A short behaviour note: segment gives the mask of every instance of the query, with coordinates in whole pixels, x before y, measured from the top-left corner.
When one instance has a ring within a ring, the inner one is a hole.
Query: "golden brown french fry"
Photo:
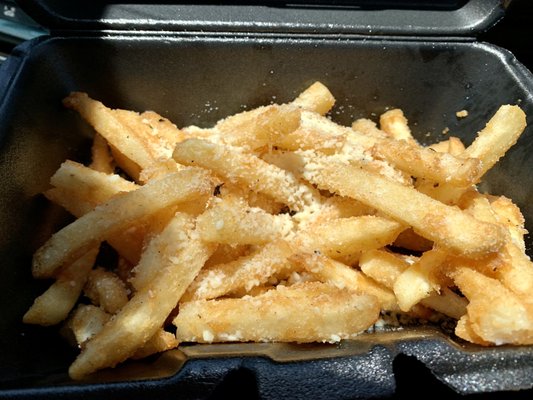
[[[392,289],[396,280],[411,264],[397,255],[385,250],[378,249],[362,252],[359,262],[359,266],[363,273],[364,273],[371,278],[387,287]]]
[[[354,217],[332,219],[318,224],[313,224],[295,239],[294,242],[303,249],[310,251],[318,251],[330,257],[335,259],[356,254],[362,251],[384,247],[394,242],[400,232],[406,228],[403,225],[390,219],[376,216],[360,216]]]
[[[50,184],[56,188],[67,189],[80,198],[84,199],[94,206],[108,200],[112,197],[121,192],[128,192],[139,188],[138,185],[123,178],[117,174],[109,174],[97,171],[71,160],[67,160],[63,162],[50,179]]]
[[[251,290],[254,286],[259,286],[267,282],[273,276],[291,268],[291,265],[287,259],[293,252],[289,244],[282,240],[278,240],[267,244],[252,253],[225,264],[216,265],[208,269],[203,269],[194,281],[187,289],[186,293],[183,297],[183,301],[187,301],[199,299],[211,299],[231,293],[243,290],[247,292]]]
[[[98,205],[104,203],[119,193],[131,191],[140,187],[116,174],[108,174],[99,172],[73,161],[66,160],[51,177],[50,182],[54,187],[44,192],[45,197],[64,208],[76,217],[80,217],[93,209]],[[124,257],[133,263],[137,263],[146,231],[157,221],[144,221],[138,221],[135,226],[131,227],[108,239],[111,245]]]
[[[112,315],[106,312],[102,309],[93,305],[80,304],[73,313],[63,329],[63,333],[68,336],[72,336],[75,343],[79,348],[83,348],[86,342],[103,329],[104,325],[111,319]],[[176,347],[178,343],[175,335],[160,328],[146,343],[146,344],[137,350],[131,358],[138,359]]]
[[[383,284],[384,286],[392,289],[398,277],[419,259],[417,258],[410,262],[390,252],[382,250],[370,250],[362,254],[359,265],[361,269],[366,275]],[[457,294],[445,287],[442,287],[440,293],[434,293],[423,299],[420,302],[423,306],[428,307],[452,318],[458,319],[466,313],[467,300],[463,297]]]
[[[95,133],[91,150],[91,161],[90,168],[100,172],[110,174],[114,173],[115,166],[113,158],[106,140],[99,134]]]
[[[448,288],[444,287],[440,289],[440,293],[433,293],[421,300],[420,304],[457,320],[461,318],[466,314],[468,302],[465,297],[457,294]]]
[[[401,109],[392,109],[387,111],[380,115],[380,129],[389,134],[393,139],[399,140],[414,141],[411,131],[408,124],[408,121]]]
[[[489,197],[490,205],[495,214],[497,221],[508,228],[510,234],[514,244],[518,246],[523,253],[526,249],[524,237],[528,232],[525,228],[525,219],[519,207],[511,201],[512,200],[504,196],[499,196],[495,197]]]
[[[376,139],[373,137],[359,133],[347,127],[342,126],[319,114],[308,111],[302,111],[301,116],[300,123],[298,128],[282,136],[280,135],[274,138],[274,144],[282,149],[295,150],[307,150],[312,149],[326,154],[330,154],[338,152],[346,148],[352,150],[354,146],[358,146],[362,149],[369,148],[373,145]]]
[[[195,165],[210,169],[217,174],[231,181],[238,181],[244,183],[252,190],[269,195],[276,200],[285,204],[294,211],[302,211],[305,207],[318,206],[321,202],[321,196],[315,189],[302,183],[290,173],[272,165],[251,154],[246,154],[237,148],[212,143],[199,139],[187,139],[176,146],[173,156],[177,162],[187,165]]]
[[[149,225],[143,221],[143,222],[124,230],[106,240],[119,254],[130,262],[135,264],[139,259],[144,239],[149,227]],[[73,215],[79,217],[91,211],[96,205],[101,203],[100,198],[93,198],[81,197],[77,195],[74,188],[49,188],[44,194],[46,198],[64,208]],[[97,189],[94,194],[98,193]]]
[[[357,294],[352,291],[317,282],[310,282],[286,287],[280,286],[254,297],[250,296],[236,299],[198,300],[181,304],[179,313],[173,322],[177,329],[176,336],[180,342],[196,342],[203,343],[237,341],[317,342],[338,342],[343,339],[353,338],[373,324],[379,316],[379,304],[374,296]]]
[[[469,342],[478,344],[484,346],[490,346],[491,343],[482,339],[474,330],[472,326],[472,322],[467,314],[465,314],[458,320],[456,326],[455,330],[455,334],[459,337]]]
[[[215,127],[215,131],[217,135],[223,143],[234,146],[243,146],[254,150],[266,146],[270,146],[276,137],[286,135],[298,128],[300,121],[300,116],[301,110],[297,107],[289,104],[279,105],[275,104],[250,111],[241,113],[226,118],[218,122]]]
[[[327,114],[335,104],[335,99],[333,95],[325,85],[318,81],[315,82],[299,94],[297,98],[293,100],[292,104],[297,106],[305,110],[312,111],[322,115]]]
[[[461,139],[457,137],[451,136],[449,139],[449,149],[448,151],[451,155],[456,156],[460,156],[464,152],[466,148]]]
[[[359,118],[352,123],[351,128],[355,131],[360,133],[366,135],[376,138],[385,138],[389,136],[387,133],[378,128],[375,122],[367,118]]]
[[[197,218],[197,228],[203,240],[217,243],[238,245],[239,244],[249,244],[260,245],[278,239],[285,237],[292,231],[294,225],[288,214],[274,215],[268,213],[259,208],[253,208],[248,206],[243,199],[232,196],[227,196],[221,199],[217,199],[213,201],[213,206]]]
[[[126,126],[122,122],[113,111],[100,102],[89,97],[87,93],[79,92],[72,92],[63,100],[63,104],[67,107],[76,111],[100,134],[114,147],[119,150],[122,154],[142,168],[147,167],[155,161],[150,151],[138,137]]]
[[[214,247],[200,240],[191,222],[191,227],[181,242],[181,247],[178,253],[168,253],[163,258],[166,262],[160,266],[162,272],[153,278],[146,287],[136,292],[126,305],[105,325],[101,331],[88,341],[80,354],[69,368],[69,375],[74,379],[79,379],[99,369],[114,366],[132,356],[140,348],[148,342],[161,327],[177,304],[186,289],[200,270],[213,251]],[[173,243],[169,243],[168,249],[173,247]]]
[[[440,291],[442,283],[441,278],[438,271],[446,259],[446,253],[437,249],[433,249],[424,253],[415,263],[411,265],[396,278],[393,288],[399,306],[402,311],[408,311],[422,300],[428,297],[431,293]]]
[[[164,257],[172,256],[178,252],[182,245],[182,241],[187,237],[187,232],[192,222],[192,216],[184,213],[176,213],[163,230],[149,241],[144,250],[138,263],[132,270],[132,277],[129,281],[136,290],[141,290],[149,285],[151,281],[155,278],[166,261]]]
[[[250,252],[254,250],[253,246],[245,245],[237,245],[237,246],[222,244],[218,244],[216,249],[211,256],[206,262],[204,268],[207,269],[212,267],[218,264],[224,264],[235,260],[246,255],[250,254]]]
[[[508,288],[523,298],[529,303],[533,303],[530,299],[530,294],[533,289],[533,264],[529,257],[521,247],[521,243],[514,239],[512,233],[514,226],[509,227],[508,223],[502,224],[508,229],[509,233],[504,247],[493,261],[493,266],[488,262],[470,266],[490,277],[496,278]],[[468,212],[472,213],[479,220],[498,223],[501,219],[491,203],[488,197],[480,194],[474,194],[468,198],[463,199]],[[458,260],[454,260],[454,266]],[[459,259],[459,263],[464,262]]]
[[[468,315],[473,331],[484,340],[499,345],[511,343],[516,344],[533,344],[533,318],[532,314],[512,291],[506,288],[502,283],[495,279],[487,277],[478,272],[466,267],[459,267],[451,274],[454,281],[470,302],[467,308]]]
[[[300,253],[293,254],[289,259],[291,262],[296,264],[322,282],[333,285],[342,289],[346,288],[355,292],[367,294],[375,296],[378,300],[380,304],[380,309],[388,311],[400,311],[394,293],[389,289],[366,276],[361,272],[340,262],[334,260],[321,254],[313,253]]]
[[[114,314],[124,306],[128,300],[128,291],[123,281],[115,274],[100,267],[99,267],[90,271],[84,290],[84,293],[91,301],[95,305],[99,306],[108,313]]]
[[[57,324],[67,318],[68,315],[75,305],[79,297],[87,279],[88,274],[93,267],[99,248],[95,247],[70,264],[64,267],[57,275],[56,280],[44,293],[37,297],[32,305],[24,315],[23,320],[24,323],[41,325],[45,326]]]
[[[99,243],[120,230],[130,225],[136,220],[178,203],[188,201],[207,193],[211,193],[213,189],[208,172],[197,168],[190,168],[168,175],[161,179],[150,182],[138,189],[113,198],[107,202],[79,218],[56,233],[40,248],[35,252],[33,260],[33,273],[35,277],[50,277],[62,265],[77,257],[89,248]]]
[[[475,158],[458,158],[448,153],[440,153],[407,141],[391,139],[380,139],[373,147],[374,155],[384,159],[415,177],[427,179],[433,182],[444,183],[463,187],[474,184],[482,172],[482,162]]]
[[[177,347],[179,343],[176,337],[173,333],[160,329],[148,340],[145,345],[140,348],[132,355],[131,359],[141,359],[149,356],[155,354],[163,352]]]
[[[479,221],[461,210],[448,206],[429,197],[411,188],[365,170],[363,165],[358,167],[337,162],[329,157],[316,157],[306,165],[305,177],[320,188],[329,190],[344,196],[352,197],[385,213],[394,219],[410,226],[420,235],[436,243],[441,247],[454,253],[472,257],[480,257],[499,250],[504,244],[506,235],[501,226]]]
[[[71,336],[77,346],[81,348],[83,347],[86,341],[93,337],[96,333],[100,332],[103,327],[110,319],[111,315],[99,307],[91,304],[79,304],[70,316],[62,330],[64,335]]]
[[[433,246],[433,242],[417,234],[410,228],[401,232],[395,240],[393,246],[417,252],[424,252],[430,250]]]
[[[461,154],[466,158],[479,158],[482,162],[482,173],[478,176],[480,177],[494,166],[500,158],[504,156],[508,149],[514,145],[526,127],[526,116],[519,106],[513,105],[502,105],[491,118],[483,129],[479,131],[474,142]]]

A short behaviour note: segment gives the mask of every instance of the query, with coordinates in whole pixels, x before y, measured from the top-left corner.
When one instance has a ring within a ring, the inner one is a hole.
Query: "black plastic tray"
[[[512,197],[524,211],[530,231],[533,223],[533,205],[529,202],[533,189],[532,117],[533,113],[533,75],[506,50],[473,40],[420,37],[412,38],[269,33],[255,32],[243,36],[228,32],[107,32],[98,34],[93,31],[41,37],[18,46],[0,70],[0,119],[2,126],[0,141],[0,257],[0,398],[129,398],[208,398],[220,383],[235,374],[256,383],[259,397],[267,399],[288,398],[365,398],[393,396],[396,387],[393,364],[413,358],[422,361],[436,378],[460,394],[522,390],[533,388],[533,348],[524,347],[483,348],[462,343],[436,329],[422,328],[360,336],[358,340],[335,346],[324,345],[308,346],[264,344],[192,346],[99,373],[86,382],[72,382],[65,373],[76,352],[63,342],[56,329],[22,325],[21,318],[34,299],[49,284],[32,279],[30,269],[32,252],[65,221],[65,215],[50,207],[39,193],[47,187],[49,178],[65,158],[85,161],[92,131],[60,103],[62,98],[72,90],[86,91],[109,106],[141,111],[152,108],[181,126],[191,124],[206,126],[226,115],[274,101],[287,102],[316,79],[327,85],[339,101],[331,116],[346,125],[359,116],[372,117],[392,106],[404,109],[416,137],[425,143],[439,140],[445,127],[468,143],[502,103],[519,103],[527,114],[529,126],[517,144],[487,176],[485,189]],[[469,109],[469,118],[457,120],[455,111]]]

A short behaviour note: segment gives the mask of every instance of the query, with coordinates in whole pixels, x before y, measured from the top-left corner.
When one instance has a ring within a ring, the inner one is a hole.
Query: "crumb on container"
[[[468,116],[468,111],[464,109],[463,110],[457,111],[456,114],[457,118],[464,118]]]

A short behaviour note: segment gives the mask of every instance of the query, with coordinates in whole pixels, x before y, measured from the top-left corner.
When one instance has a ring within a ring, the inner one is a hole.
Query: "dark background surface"
[[[511,392],[505,392],[460,396],[447,386],[436,379],[422,363],[411,357],[400,355],[394,363],[394,370],[397,382],[397,392],[394,398],[428,397],[440,395],[447,399],[463,398],[474,399],[533,399],[533,391]],[[506,15],[498,24],[488,31],[479,35],[478,40],[495,44],[511,51],[521,63],[533,71],[533,0],[513,0],[508,7]],[[16,3],[8,1],[0,1],[0,5],[3,19],[8,21],[9,30],[1,31],[5,27],[0,25],[0,62],[3,56],[8,56],[14,46],[26,39],[26,35],[38,34],[38,28],[34,23],[17,10],[14,16],[9,7],[14,7]],[[253,399],[257,398],[257,387],[253,376],[250,372],[243,370],[230,373],[223,382],[213,393],[210,399],[233,399],[240,398]],[[20,35],[13,29],[13,24],[21,23]]]

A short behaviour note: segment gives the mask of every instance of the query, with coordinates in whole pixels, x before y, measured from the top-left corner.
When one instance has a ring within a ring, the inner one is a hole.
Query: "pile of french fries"
[[[464,340],[482,345],[533,344],[533,266],[524,249],[524,219],[518,207],[507,197],[479,192],[476,185],[518,139],[526,127],[525,115],[517,105],[502,105],[467,147],[455,136],[426,147],[413,138],[408,122],[401,109],[384,111],[377,122],[361,118],[344,127],[326,117],[336,102],[329,89],[317,81],[289,103],[267,105],[224,118],[209,128],[179,127],[151,110],[141,113],[108,107],[84,93],[74,91],[63,100],[66,107],[77,112],[95,131],[90,166],[66,159],[51,178],[46,197],[75,216],[75,220],[51,236],[33,255],[33,277],[55,279],[49,289],[37,298],[22,319],[28,324],[55,325],[81,349],[68,374],[78,380],[100,369],[174,348],[182,343],[245,342],[337,342],[354,337],[374,326],[382,314],[391,313],[425,319],[440,315],[457,321],[455,334]],[[116,263],[100,266],[98,255],[105,243],[116,251]]]

